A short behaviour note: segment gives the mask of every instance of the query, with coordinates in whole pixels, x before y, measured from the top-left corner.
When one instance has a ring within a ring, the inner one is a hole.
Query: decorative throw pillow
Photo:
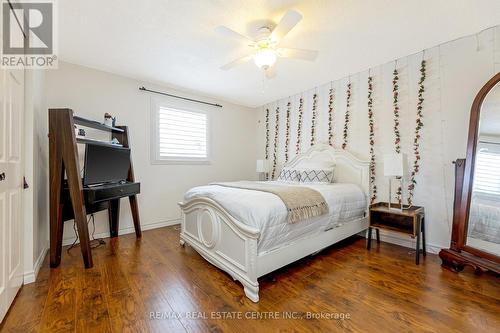
[[[333,182],[334,178],[334,170],[332,169],[314,169],[312,170],[304,170],[300,171],[300,182],[305,183],[315,183],[328,184]]]
[[[295,169],[283,168],[280,173],[277,179],[279,181],[286,181],[299,182],[300,178],[300,171]]]

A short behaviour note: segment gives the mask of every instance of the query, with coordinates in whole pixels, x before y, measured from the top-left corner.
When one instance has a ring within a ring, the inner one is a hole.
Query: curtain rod
[[[170,97],[176,98],[192,102],[199,103],[216,107],[218,107],[222,108],[222,105],[203,101],[189,98],[175,95],[162,92],[148,89],[143,86],[142,86],[138,88],[140,89],[138,90],[149,92],[167,96]]]

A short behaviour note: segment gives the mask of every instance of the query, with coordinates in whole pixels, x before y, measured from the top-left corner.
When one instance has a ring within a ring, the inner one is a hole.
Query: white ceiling
[[[180,88],[243,105],[255,107],[318,85],[465,35],[471,34],[500,23],[500,0],[309,0],[305,1],[283,0],[168,0],[59,0],[59,41],[60,59],[110,72]],[[281,45],[288,47],[315,49],[321,51],[315,63],[280,58],[276,66],[277,76],[266,82],[252,61],[229,71],[219,70],[220,66],[244,54],[247,48],[234,41],[220,37],[214,31],[215,26],[224,25],[248,35],[254,35],[264,19],[278,21],[289,8],[297,9],[305,17],[287,36]]]

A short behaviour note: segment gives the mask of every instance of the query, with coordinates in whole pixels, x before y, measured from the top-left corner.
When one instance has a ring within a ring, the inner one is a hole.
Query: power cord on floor
[[[77,242],[79,239],[78,233],[76,227],[76,222],[74,219],[73,228],[74,232],[76,237],[75,238],[74,242],[71,245],[67,250],[68,255],[70,251],[70,250],[74,248],[75,247]],[[88,224],[90,220],[90,216],[87,222],[87,224]]]
[[[91,214],[91,218],[93,226],[93,230],[91,236],[91,240],[90,242],[91,248],[96,248],[102,245],[104,245],[107,243],[101,238],[97,238],[97,240],[94,236],[95,232],[95,219],[94,214]],[[97,241],[97,243],[92,244],[93,241]]]
[[[95,219],[94,214],[91,214],[87,221],[87,226],[92,220],[92,228],[90,244],[91,249],[94,249],[101,246],[106,244],[106,242],[101,238],[95,238]],[[69,254],[70,250],[77,246],[76,245],[76,244],[79,239],[79,238],[76,226],[76,221],[74,221],[73,226],[76,238],[75,239],[71,246],[67,249],[67,253]]]

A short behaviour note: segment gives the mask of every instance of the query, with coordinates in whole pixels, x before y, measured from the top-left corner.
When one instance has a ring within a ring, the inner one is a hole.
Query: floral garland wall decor
[[[265,155],[265,159],[268,160],[269,158],[269,136],[270,132],[269,127],[269,108],[266,108],[265,125],[266,132],[266,136]]]
[[[423,107],[424,99],[423,95],[425,91],[424,82],[426,78],[426,61],[422,60],[421,64],[420,73],[421,74],[419,82],[416,123],[415,134],[413,145],[413,149],[415,158],[413,165],[413,169],[410,176],[410,181],[408,187],[408,205],[412,206],[415,187],[416,185],[416,176],[420,169],[420,148],[421,130],[424,125],[422,121],[423,115]]]
[[[346,101],[346,108],[344,124],[343,133],[343,138],[342,149],[346,150],[348,143],[348,134],[350,118],[350,117],[351,96],[352,92],[351,90],[352,86],[350,82],[347,84]]]
[[[279,106],[276,107],[275,116],[275,128],[274,139],[273,160],[273,164],[271,176],[271,179],[274,179],[275,177],[277,163],[278,153],[278,149],[279,129]]]
[[[400,128],[400,120],[399,97],[399,89],[398,80],[399,82],[398,70],[394,68],[393,75],[393,102],[394,124],[394,128],[395,142],[394,140],[396,154],[401,152],[401,145],[400,147],[401,140],[399,126]]]
[[[269,160],[269,148],[270,140],[269,119],[269,108],[266,108],[265,127],[266,131],[266,135],[265,154],[265,159],[266,161]],[[266,173],[266,181],[269,177],[267,171]]]
[[[329,93],[328,113],[328,142],[330,146],[333,146],[333,109],[334,93],[333,88],[330,88]]]
[[[290,132],[290,123],[291,107],[291,103],[290,100],[287,104],[286,121],[286,125],[285,144],[285,162],[288,162],[289,156],[289,152]]]
[[[395,139],[394,144],[395,152],[399,154],[401,151],[401,139],[399,127],[400,127],[400,119],[399,96],[399,73],[396,67],[393,72],[393,102],[394,124],[394,133]],[[399,204],[402,204],[402,187],[398,186],[396,193],[396,198]],[[397,61],[395,65],[397,66]]]
[[[301,143],[302,129],[303,115],[303,98],[301,97],[299,101],[298,116],[297,135],[296,150],[296,154],[298,154],[300,153]]]
[[[375,171],[376,167],[375,164],[376,160],[374,148],[375,142],[374,125],[373,102],[373,79],[371,75],[368,78],[368,108],[369,130],[369,134],[370,156],[370,187],[372,195],[371,198],[371,204],[375,203],[377,196],[377,187],[375,183]]]
[[[312,147],[315,143],[316,137],[316,128],[317,108],[317,93],[314,93],[313,98],[312,110],[311,127],[311,139],[310,144]]]

